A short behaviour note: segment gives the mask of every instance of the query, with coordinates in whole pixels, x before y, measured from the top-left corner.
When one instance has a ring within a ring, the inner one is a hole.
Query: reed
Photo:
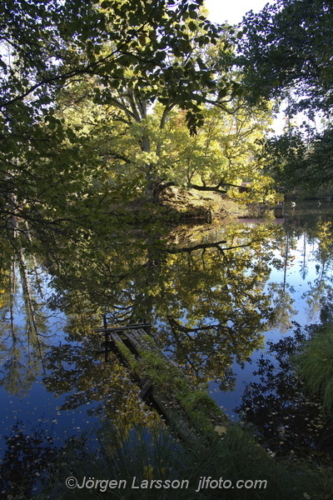
[[[275,500],[324,499],[332,484],[326,487],[322,477],[302,464],[280,464],[275,462],[255,440],[251,432],[242,428],[237,424],[220,427],[215,439],[195,443],[192,447],[178,441],[167,429],[159,427],[152,430],[136,427],[126,436],[120,427],[116,428],[108,424],[98,433],[99,439],[98,453],[87,453],[76,461],[71,457],[67,465],[62,464],[62,471],[59,470],[56,482],[64,485],[64,478],[71,475],[75,476],[81,485],[87,478],[125,481],[127,488],[118,488],[101,491],[99,487],[75,489],[58,488],[55,483],[44,492],[45,498],[60,498],[64,500],[107,499],[136,500],[213,500],[222,498],[226,500]],[[177,482],[186,481],[183,487],[167,489],[152,486],[145,489],[132,489],[133,477],[136,485],[141,485],[143,481]],[[247,481],[247,486],[253,481],[261,480],[261,487],[237,489],[235,484],[240,480]],[[211,480],[221,480],[222,488],[211,487],[202,481],[205,477]],[[268,481],[265,489],[263,481]]]
[[[300,378],[304,381],[305,389],[311,396],[318,395],[322,402],[324,412],[328,415],[333,416],[333,324],[328,324],[316,330],[310,339],[304,342],[299,353],[293,357],[293,362]]]

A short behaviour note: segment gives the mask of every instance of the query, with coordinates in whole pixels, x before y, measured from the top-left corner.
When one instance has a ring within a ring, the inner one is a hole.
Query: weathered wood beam
[[[97,333],[106,332],[116,332],[124,330],[132,329],[136,329],[141,328],[143,329],[147,327],[151,327],[152,326],[151,323],[147,323],[143,324],[137,324],[129,325],[121,327],[115,327],[110,328],[108,327],[104,328],[100,328],[93,330]]]

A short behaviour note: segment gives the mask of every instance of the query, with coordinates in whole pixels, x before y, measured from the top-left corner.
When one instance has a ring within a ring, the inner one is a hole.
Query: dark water
[[[119,418],[128,425],[139,422],[148,425],[157,418],[137,396],[138,391],[125,367],[113,356],[105,363],[101,348],[102,337],[94,329],[101,327],[102,314],[109,310],[114,325],[146,321],[153,324],[151,332],[160,348],[200,387],[207,391],[229,415],[234,416],[234,408],[241,403],[245,384],[255,379],[253,373],[256,360],[268,350],[267,341],[276,341],[294,332],[293,320],[302,325],[324,321],[328,314],[332,290],[333,214],[331,204],[307,205],[290,210],[284,221],[222,225],[186,226],[161,230],[156,228],[127,229],[96,239],[92,233],[72,242],[59,240],[52,248],[39,248],[33,256],[26,248],[5,258],[1,273],[0,296],[0,394],[1,414],[0,421],[1,449],[6,447],[5,436],[9,436],[13,430],[28,436],[40,429],[60,445],[69,437],[92,429],[105,418],[115,422]]]

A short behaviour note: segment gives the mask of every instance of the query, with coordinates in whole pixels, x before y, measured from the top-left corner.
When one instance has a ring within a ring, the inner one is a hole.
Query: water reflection
[[[34,243],[34,253],[30,252],[29,245],[6,258],[2,264],[0,354],[2,362],[1,380],[2,396],[9,394],[27,395],[37,380],[41,397],[55,398],[50,407],[50,413],[72,416],[62,423],[70,430],[73,426],[72,414],[83,413],[82,422],[96,418],[122,419],[130,427],[133,422],[150,425],[156,418],[137,397],[138,391],[127,370],[113,354],[106,365],[100,353],[103,338],[94,331],[99,327],[103,312],[110,311],[115,325],[145,321],[153,324],[152,334],[158,346],[183,370],[193,383],[205,388],[212,379],[218,381],[218,403],[224,404],[224,391],[235,389],[236,379],[254,352],[264,348],[265,335],[279,335],[289,329],[295,316],[310,314],[313,321],[324,311],[324,300],[332,291],[332,227],[329,219],[309,220],[296,212],[283,226],[270,222],[263,224],[238,224],[167,228],[118,228],[100,235],[85,231],[76,235],[75,241],[56,236],[51,245]],[[45,280],[46,272],[50,281],[46,290]],[[58,325],[56,318],[62,318]]]
[[[50,341],[50,326],[49,319],[53,317],[50,311],[46,312],[39,274],[35,259],[27,260],[21,248],[17,255],[17,259],[11,258],[8,269],[3,271],[1,302],[2,302],[0,329],[1,341],[0,360],[2,364],[2,376],[0,384],[7,391],[20,397],[25,396],[31,389],[32,385],[45,370],[44,365],[44,357]],[[20,320],[16,321],[18,315],[20,316]]]
[[[168,238],[153,237],[149,234],[139,234],[135,240],[123,239],[121,255],[118,246],[120,242],[113,246],[105,242],[104,255],[101,243],[98,249],[99,260],[91,261],[87,268],[87,255],[92,255],[92,248],[86,245],[79,254],[77,249],[74,266],[66,261],[66,277],[54,273],[54,285],[58,291],[52,300],[70,316],[77,310],[80,299],[94,309],[105,308],[112,313],[114,323],[147,321],[154,325],[152,333],[160,347],[167,352],[174,362],[184,367],[198,384],[217,376],[223,377],[235,358],[242,364],[263,342],[263,333],[272,317],[271,300],[264,288],[270,274],[270,265],[276,245],[273,238],[282,229],[275,225],[250,227],[237,224],[216,228],[190,229],[190,233],[186,235],[186,228],[175,229],[168,234]],[[68,290],[68,281],[77,286]],[[62,261],[59,254],[56,263]]]
[[[283,456],[291,459],[309,457],[315,462],[329,462],[333,456],[332,419],[323,413],[320,397],[309,397],[304,390],[304,385],[302,381],[296,374],[290,358],[308,337],[316,333],[318,326],[314,325],[303,333],[296,323],[294,327],[293,336],[287,336],[274,343],[268,342],[269,356],[261,355],[254,373],[257,377],[255,381],[248,383],[243,393],[241,403],[236,410],[246,421],[255,424],[258,438],[270,451],[274,455]]]

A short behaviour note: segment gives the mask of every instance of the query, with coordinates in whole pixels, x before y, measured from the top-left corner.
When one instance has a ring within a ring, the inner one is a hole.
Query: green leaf
[[[197,27],[197,25],[192,21],[190,21],[188,25],[189,28],[192,32],[196,31]]]

